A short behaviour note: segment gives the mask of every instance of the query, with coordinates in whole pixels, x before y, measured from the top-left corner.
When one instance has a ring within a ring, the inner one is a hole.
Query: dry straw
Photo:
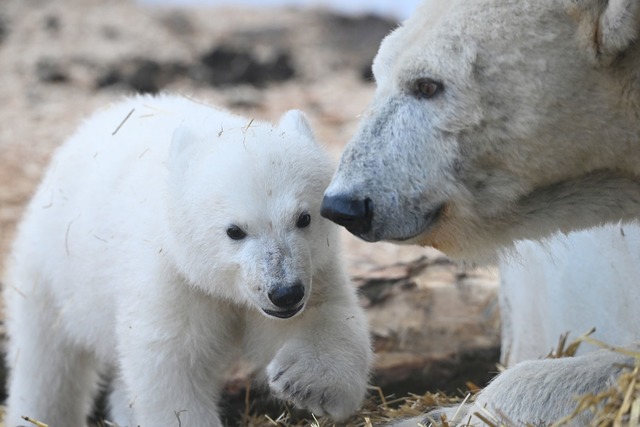
[[[367,400],[358,414],[343,423],[337,424],[325,417],[317,417],[312,414],[308,417],[300,417],[300,413],[285,405],[279,415],[274,417],[267,414],[256,414],[251,409],[250,387],[247,389],[246,400],[247,411],[241,417],[240,426],[245,427],[367,427],[382,426],[401,419],[419,416],[437,407],[460,405],[472,400],[478,389],[474,384],[467,384],[470,391],[465,398],[448,396],[441,393],[426,393],[422,395],[413,394],[400,398],[385,396],[380,388],[371,387],[372,397]],[[549,354],[549,358],[573,357],[581,344],[588,343],[635,358],[635,363],[624,367],[615,386],[598,394],[590,394],[576,398],[577,406],[573,413],[547,427],[563,427],[571,425],[576,416],[584,411],[591,411],[595,416],[589,427],[640,427],[640,352],[610,346],[589,336],[595,331],[591,331],[567,345],[567,335],[561,337],[556,349]],[[473,414],[489,427],[540,427],[537,425],[505,422],[505,416],[498,417],[486,410]],[[453,420],[441,419],[427,420],[427,424],[418,427],[462,427],[470,425],[466,420],[457,420],[455,414]],[[36,427],[47,427],[46,423],[25,417],[23,418]],[[100,427],[115,426],[111,423],[103,422]]]
[[[584,411],[590,411],[595,415],[590,427],[640,427],[640,352],[610,346],[591,337],[592,330],[567,345],[567,334],[560,338],[556,349],[549,354],[548,358],[573,357],[582,343],[588,343],[635,358],[635,363],[624,367],[615,386],[601,393],[576,397],[577,405],[573,413],[547,427],[562,427],[571,425],[577,416]],[[384,396],[380,388],[372,388],[375,392],[374,396],[368,400],[359,413],[343,424],[335,424],[324,418],[309,420],[294,420],[290,412],[285,411],[278,419],[265,421],[265,416],[255,415],[245,418],[245,427],[369,427],[385,425],[395,420],[419,416],[432,409],[444,406],[462,405],[468,399],[472,400],[477,388],[472,384],[467,385],[471,391],[464,400],[459,397],[447,396],[441,393],[427,393],[423,395],[412,394],[406,397],[393,399]],[[489,427],[541,427],[538,425],[517,423],[505,421],[506,417],[493,414],[486,410],[473,414]],[[462,427],[470,425],[467,421],[454,419],[427,420],[427,424],[419,427]]]

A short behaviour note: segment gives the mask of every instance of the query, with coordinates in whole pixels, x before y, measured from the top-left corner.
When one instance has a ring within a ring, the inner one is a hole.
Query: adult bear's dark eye
[[[246,233],[239,227],[236,225],[232,225],[226,230],[227,234],[231,239],[236,240],[240,240],[246,237]]]
[[[429,99],[433,97],[439,93],[443,90],[443,84],[434,80],[427,78],[422,78],[424,79],[419,79],[414,82],[413,92],[415,96],[424,99]]]
[[[309,213],[305,212],[302,212],[298,218],[296,225],[299,228],[303,228],[308,227],[311,221],[311,217]]]

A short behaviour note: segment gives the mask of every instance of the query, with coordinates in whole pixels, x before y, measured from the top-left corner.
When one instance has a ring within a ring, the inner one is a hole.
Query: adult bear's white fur
[[[558,231],[566,233],[606,223],[628,222],[640,217],[640,42],[640,2],[635,0],[426,0],[409,20],[384,40],[372,67],[377,83],[376,95],[357,132],[344,151],[337,171],[325,195],[326,213],[368,241],[386,240],[435,246],[456,257],[478,261],[497,260],[500,248],[511,247],[518,239],[543,239]],[[620,355],[596,352],[586,356],[560,361],[546,360],[517,365],[492,383],[478,398],[478,404],[514,422],[545,424],[570,413],[575,406],[574,396],[586,391],[596,392],[607,387],[618,372]],[[574,425],[586,425],[587,412]],[[345,207],[361,206],[344,215]],[[625,286],[638,288],[635,280]],[[405,423],[414,427],[418,419]]]
[[[525,360],[541,358],[557,347],[558,340],[561,335],[569,332],[573,338],[594,328],[596,332],[592,336],[614,346],[624,346],[634,342],[640,342],[640,313],[637,304],[640,299],[640,287],[637,282],[640,278],[640,226],[634,224],[614,224],[573,232],[566,236],[559,234],[542,242],[520,241],[515,245],[515,253],[500,264],[500,307],[502,326],[502,365],[511,366]],[[578,353],[594,351],[594,346],[583,344]]]
[[[220,426],[216,404],[226,369],[241,354],[266,371],[270,387],[279,396],[307,409],[341,419],[357,409],[364,396],[372,357],[365,317],[343,270],[336,227],[319,216],[319,202],[333,170],[326,154],[316,142],[301,112],[287,112],[277,126],[239,117],[178,96],[132,98],[92,117],[57,153],[23,220],[9,263],[5,286],[9,343],[7,359],[11,371],[6,426],[18,425],[23,414],[57,427],[84,425],[100,370],[111,369],[116,375],[111,403],[114,419],[122,426],[178,426],[201,427]],[[303,310],[289,320],[267,316],[263,310],[278,311],[266,294],[296,281],[304,285]],[[247,233],[243,240],[231,240],[226,231],[234,223]],[[305,211],[312,217],[307,228],[296,224]]]

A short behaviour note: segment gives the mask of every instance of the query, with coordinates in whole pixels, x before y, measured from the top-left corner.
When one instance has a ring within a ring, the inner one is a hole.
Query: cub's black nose
[[[326,218],[344,227],[353,234],[360,236],[371,230],[373,215],[373,204],[370,198],[359,199],[355,199],[343,194],[332,196],[324,196],[321,207],[321,215]]]
[[[292,286],[278,286],[268,293],[268,297],[276,307],[286,309],[291,308],[297,305],[304,297],[304,287],[301,283],[297,283]]]

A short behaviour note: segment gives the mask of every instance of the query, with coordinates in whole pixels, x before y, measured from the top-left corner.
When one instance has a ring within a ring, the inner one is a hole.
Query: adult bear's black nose
[[[278,308],[287,309],[294,307],[304,298],[304,286],[300,283],[296,283],[291,286],[278,286],[267,294],[272,303]]]
[[[321,209],[321,215],[326,218],[342,226],[355,235],[360,236],[370,231],[372,226],[373,212],[373,204],[370,198],[358,199],[342,194],[329,196],[325,195],[322,202]]]

